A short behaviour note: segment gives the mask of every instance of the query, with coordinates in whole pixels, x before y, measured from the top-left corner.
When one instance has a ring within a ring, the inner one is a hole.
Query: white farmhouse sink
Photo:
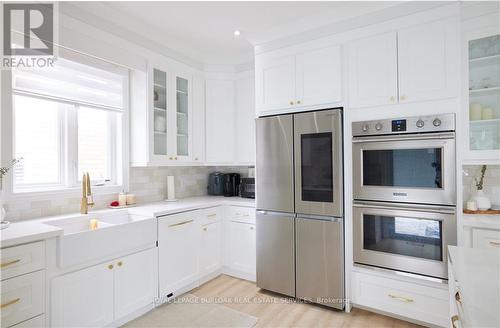
[[[137,215],[132,215],[126,210],[113,210],[92,213],[57,219],[51,219],[43,222],[46,224],[58,227],[63,229],[63,235],[58,238],[58,265],[62,268],[69,267],[101,259],[105,260],[121,255],[125,252],[139,250],[153,246],[157,239],[157,226],[156,219]],[[90,229],[90,219],[98,219],[98,227],[95,231]]]

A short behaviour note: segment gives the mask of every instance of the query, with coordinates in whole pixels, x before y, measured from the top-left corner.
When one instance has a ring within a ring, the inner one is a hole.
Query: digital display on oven
[[[406,131],[406,120],[392,120],[392,132],[395,132]]]

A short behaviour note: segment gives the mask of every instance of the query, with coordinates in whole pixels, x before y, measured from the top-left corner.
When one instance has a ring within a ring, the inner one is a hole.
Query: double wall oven
[[[446,279],[447,275],[447,245],[456,245],[455,127],[455,118],[453,113],[436,116],[415,117],[403,119],[361,122],[353,122],[353,187],[354,201],[353,216],[354,238],[354,259],[355,263]]]

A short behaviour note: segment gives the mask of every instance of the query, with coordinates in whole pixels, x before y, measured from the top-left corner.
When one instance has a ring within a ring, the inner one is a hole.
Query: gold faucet
[[[94,203],[90,185],[90,179],[88,171],[87,173],[84,173],[82,180],[82,189],[81,210],[81,214],[88,214],[88,208],[94,205]]]

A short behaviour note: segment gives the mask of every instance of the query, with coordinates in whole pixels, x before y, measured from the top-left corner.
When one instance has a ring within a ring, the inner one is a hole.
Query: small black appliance
[[[209,174],[208,185],[207,189],[209,195],[220,195],[218,196],[224,195],[225,183],[225,174],[224,174],[220,172],[213,172]]]
[[[237,196],[239,195],[240,178],[240,174],[234,173],[229,173],[225,174],[224,192],[224,196],[228,197]]]
[[[250,198],[254,199],[255,197],[255,178],[241,178],[240,191],[240,196],[244,198]]]

